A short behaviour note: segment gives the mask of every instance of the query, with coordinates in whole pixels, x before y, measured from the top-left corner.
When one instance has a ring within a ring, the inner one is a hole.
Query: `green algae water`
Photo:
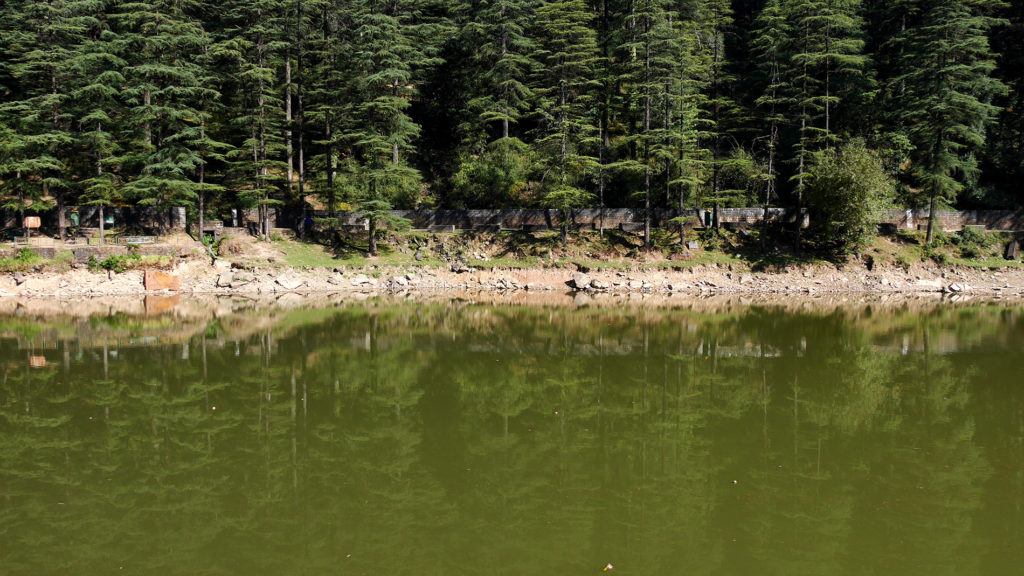
[[[0,318],[0,575],[503,574],[792,574],[1019,574],[1024,559],[1024,308],[992,305],[882,306],[674,306],[650,308],[617,303],[579,307],[373,300],[288,310],[235,301],[185,315],[171,305],[130,312],[38,314],[27,308]]]

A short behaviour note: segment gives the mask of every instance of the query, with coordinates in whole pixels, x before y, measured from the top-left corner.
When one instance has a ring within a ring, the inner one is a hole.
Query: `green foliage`
[[[1021,4],[990,0],[770,0],[755,3],[720,0],[492,0],[476,2],[437,0],[227,0],[47,1],[11,0],[0,5],[0,206],[16,211],[44,211],[57,204],[184,206],[215,215],[231,208],[257,208],[261,234],[267,237],[272,209],[337,208],[372,197],[399,207],[513,207],[542,205],[546,195],[571,187],[597,196],[602,206],[681,210],[711,205],[798,204],[814,154],[863,138],[885,158],[886,169],[900,180],[903,201],[1017,207],[1022,201],[1015,185],[1023,171],[1024,89]]]
[[[141,259],[139,255],[130,253],[125,255],[113,255],[106,258],[98,263],[98,268],[111,271],[118,273],[123,272],[135,266]]]
[[[951,238],[951,242],[957,247],[961,257],[967,259],[976,259],[982,257],[988,249],[998,242],[995,236],[973,227],[966,227]]]
[[[531,191],[528,182],[534,168],[533,155],[527,145],[515,138],[502,138],[488,145],[480,155],[465,158],[462,162],[459,170],[453,177],[453,193],[451,201],[455,206],[472,208],[485,207],[503,208],[514,207],[521,207],[529,203]]]
[[[10,272],[23,271],[34,265],[44,261],[34,251],[28,248],[21,248],[12,258],[0,258],[0,272]]]
[[[881,160],[860,141],[853,141],[835,152],[826,152],[820,155],[808,175],[807,198],[812,222],[818,233],[819,245],[830,252],[845,254],[858,251],[864,248],[876,229],[878,212],[889,205],[894,195],[893,181],[885,170]]]

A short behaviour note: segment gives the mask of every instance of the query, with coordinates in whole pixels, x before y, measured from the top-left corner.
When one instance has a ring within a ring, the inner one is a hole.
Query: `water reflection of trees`
[[[106,573],[124,566],[143,573],[578,573],[613,562],[620,570],[649,573],[979,573],[986,544],[975,524],[993,468],[977,435],[979,373],[970,356],[948,348],[948,327],[965,319],[941,314],[935,318],[782,314],[763,308],[715,316],[686,313],[493,308],[464,306],[339,308],[287,319],[233,342],[216,331],[196,336],[185,346],[148,347],[30,370],[23,350],[0,348],[0,492],[0,561],[10,575],[46,572]],[[1015,347],[1022,333],[1019,319],[994,311],[986,322],[971,320],[969,341],[997,347],[996,334]],[[921,352],[879,350],[884,330],[922,342]],[[986,400],[1003,393],[987,373]]]

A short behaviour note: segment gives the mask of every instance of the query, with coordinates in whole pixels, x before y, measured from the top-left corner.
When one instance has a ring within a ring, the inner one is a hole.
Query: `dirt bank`
[[[906,268],[870,269],[855,263],[841,269],[829,265],[793,266],[781,272],[755,272],[733,265],[696,265],[682,270],[555,268],[542,267],[519,269],[455,266],[407,266],[370,265],[358,268],[336,268],[292,267],[278,264],[261,268],[218,260],[214,266],[207,260],[181,260],[168,271],[179,279],[181,293],[254,295],[284,293],[446,292],[450,291],[499,293],[526,292],[644,293],[666,295],[747,294],[909,294],[928,293],[969,294],[1015,298],[1024,295],[1024,270],[1018,268],[984,269],[916,264]],[[142,270],[132,270],[120,273],[75,268],[61,272],[30,272],[0,275],[0,297],[30,297],[43,296],[65,298],[153,293],[145,288]]]

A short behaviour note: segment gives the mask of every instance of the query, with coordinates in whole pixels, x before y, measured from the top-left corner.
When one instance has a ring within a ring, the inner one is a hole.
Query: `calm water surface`
[[[1021,574],[1024,551],[1024,308],[989,306],[825,309],[731,306],[719,312],[609,305],[582,309],[444,302],[368,301],[318,309],[221,308],[216,315],[135,314],[0,316],[0,575],[484,574],[489,575],[599,574],[610,562],[620,574],[779,574]]]

